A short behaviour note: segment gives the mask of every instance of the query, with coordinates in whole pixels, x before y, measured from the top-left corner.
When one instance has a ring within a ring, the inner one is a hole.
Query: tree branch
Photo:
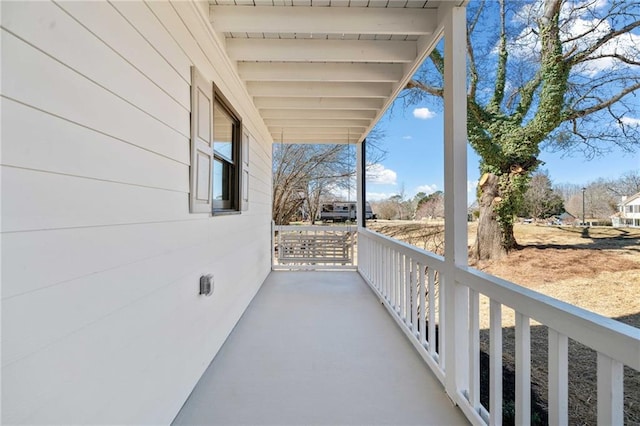
[[[444,74],[444,59],[442,55],[437,49],[433,49],[433,50],[429,56],[430,59],[438,72],[443,76]]]
[[[578,110],[567,110],[563,115],[563,121],[567,121],[576,119],[584,117],[591,114],[609,107],[620,100],[628,94],[640,89],[640,82],[625,88],[616,95],[606,100],[602,101],[597,104],[590,107]]]
[[[541,68],[542,87],[541,88],[540,97],[535,115],[523,129],[522,135],[527,143],[537,146],[554,129],[561,123],[561,116],[570,68],[563,59],[562,46],[559,33],[559,17],[562,0],[546,0],[544,7],[544,12],[539,22],[541,43],[542,47]]]
[[[416,88],[421,90],[427,93],[439,97],[443,99],[444,93],[442,88],[433,87],[426,84],[418,80],[411,79],[406,86],[407,89],[412,89]]]
[[[500,0],[500,38],[498,50],[498,62],[496,72],[494,94],[488,106],[488,110],[496,112],[500,110],[500,105],[504,98],[504,92],[506,84],[506,73],[508,54],[507,48],[506,21],[504,0]]]
[[[584,63],[594,60],[605,58],[613,58],[618,60],[624,63],[637,66],[640,65],[640,61],[637,61],[626,57],[615,52],[614,53],[608,54],[600,54],[596,56],[591,56],[583,61],[581,62]]]
[[[473,47],[472,44],[472,35],[479,20],[484,7],[484,3],[481,3],[474,16],[468,24],[467,33],[467,50],[470,79],[469,95],[472,99],[476,99],[477,85],[479,80],[479,76],[477,70]]]
[[[521,124],[525,117],[528,113],[533,103],[535,93],[538,89],[542,82],[542,74],[539,70],[533,79],[532,79],[519,90],[520,94],[520,101],[512,117],[515,123]]]
[[[588,59],[591,54],[592,54],[599,48],[614,38],[618,36],[626,33],[630,33],[634,29],[640,27],[640,20],[637,20],[618,30],[613,30],[608,33],[602,37],[595,43],[591,46],[569,58],[568,61],[571,65],[575,65]]]

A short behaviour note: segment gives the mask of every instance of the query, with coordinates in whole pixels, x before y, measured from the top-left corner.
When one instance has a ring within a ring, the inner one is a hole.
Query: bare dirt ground
[[[611,318],[617,318],[636,327],[640,327],[639,318],[627,318],[640,312],[640,229],[634,229],[555,227],[528,225],[519,225],[515,227],[517,241],[522,247],[501,261],[474,265],[482,270],[529,288]]]
[[[520,285],[610,318],[640,328],[640,229],[589,228],[540,226],[532,224],[517,224],[515,228],[516,239],[522,247],[499,261],[479,263],[472,266]],[[575,341],[570,341],[569,354],[569,397],[570,425],[596,424],[596,353]],[[443,223],[378,221],[367,225],[372,229],[429,250],[439,252],[443,250],[442,233]],[[547,364],[547,328],[533,321],[531,330],[532,348],[532,392],[539,411],[533,413],[533,424],[546,424]],[[509,402],[513,389],[514,349],[514,316],[512,310],[503,308],[503,344],[505,376],[504,399]],[[640,425],[640,374],[625,367],[625,425]],[[488,301],[485,297],[481,302],[481,339],[484,352],[488,352]],[[476,223],[470,223],[469,228],[469,244],[475,240]],[[485,388],[483,401],[488,401],[488,392]],[[505,406],[505,413],[512,408]],[[505,423],[511,420],[505,415]]]

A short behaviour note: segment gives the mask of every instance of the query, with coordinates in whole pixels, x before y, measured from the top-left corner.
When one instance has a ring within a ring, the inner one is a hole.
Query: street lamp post
[[[583,226],[586,226],[585,219],[585,196],[586,188],[583,187],[582,190],[582,222]]]

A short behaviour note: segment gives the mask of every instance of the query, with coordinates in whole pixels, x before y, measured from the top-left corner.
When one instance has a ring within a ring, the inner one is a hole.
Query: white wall
[[[628,218],[640,218],[640,197],[638,197],[626,203],[624,209],[625,209],[624,216]],[[633,210],[631,213],[627,212],[628,206],[632,206],[632,210]]]
[[[270,270],[271,140],[251,102],[208,29],[201,6],[185,2],[60,2],[2,2],[2,403],[2,423],[57,424],[163,424],[172,420]],[[250,149],[250,208],[240,215],[216,217],[189,214],[189,146],[190,66],[194,64],[221,88],[254,136]],[[215,274],[215,292],[211,298],[197,296],[199,277],[206,272]]]

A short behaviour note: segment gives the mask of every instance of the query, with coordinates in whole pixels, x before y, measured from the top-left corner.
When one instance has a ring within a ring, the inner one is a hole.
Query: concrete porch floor
[[[443,388],[427,367],[373,293],[356,272],[272,272],[178,414],[173,424],[309,425],[313,424],[340,425],[451,425],[468,424],[467,420],[446,396]]]

